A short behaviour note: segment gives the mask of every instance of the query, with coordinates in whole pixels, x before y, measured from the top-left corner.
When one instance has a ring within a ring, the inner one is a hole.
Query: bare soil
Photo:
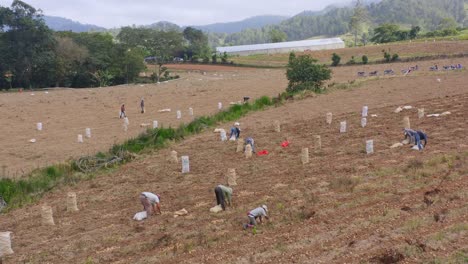
[[[244,96],[250,96],[252,100],[263,95],[274,96],[285,89],[286,81],[281,70],[263,70],[247,71],[243,68],[224,67],[225,72],[210,72],[205,75],[193,71],[180,73],[181,79],[159,84],[135,85],[88,89],[69,89],[15,93],[5,93],[0,95],[0,127],[2,127],[2,136],[0,140],[0,166],[5,177],[19,177],[37,167],[41,167],[85,155],[92,155],[99,151],[107,151],[112,145],[136,136],[147,129],[140,124],[151,124],[154,119],[164,126],[176,126],[181,122],[190,122],[194,117],[216,113],[220,101],[226,109],[231,103],[242,100]],[[120,104],[125,104],[130,124],[126,133],[123,128],[123,120],[119,118]],[[78,143],[77,134],[85,135],[85,128],[91,128],[93,138],[85,139],[84,143]],[[143,96],[145,103],[145,114],[140,114],[140,100]],[[36,131],[37,122],[43,122],[43,131]],[[176,119],[176,110],[182,110],[182,119]],[[170,113],[159,113],[158,110],[170,108]],[[193,108],[195,116],[189,116],[189,107]],[[37,139],[36,143],[30,143],[29,139]]]
[[[367,55],[370,61],[383,60],[383,51],[389,52],[391,55],[398,54],[400,58],[408,58],[432,56],[445,56],[465,54],[465,57],[468,52],[468,41],[437,41],[435,42],[430,41],[426,42],[417,42],[393,43],[360,47],[347,48],[331,50],[311,51],[302,54],[308,54],[317,59],[323,63],[330,64],[332,55],[334,53],[338,54],[341,58],[341,64],[346,64],[353,56],[357,62],[361,62],[362,55]],[[243,57],[234,57],[232,60],[237,63],[249,64],[256,65],[285,66],[288,60],[288,54],[270,54],[268,55],[259,55]]]
[[[257,150],[268,150],[271,154],[247,159],[235,152],[236,143],[219,141],[219,135],[208,131],[175,144],[165,150],[146,154],[114,171],[104,172],[91,180],[53,190],[36,203],[0,216],[0,229],[12,231],[14,255],[5,258],[4,263],[153,263],[329,263],[462,263],[466,261],[468,240],[468,143],[468,96],[466,71],[429,72],[427,66],[437,63],[442,66],[450,61],[421,62],[421,70],[406,76],[401,75],[358,78],[355,72],[363,70],[360,66],[336,68],[334,81],[348,84],[348,89],[340,90],[335,85],[332,92],[295,101],[260,112],[253,113],[240,120],[242,137],[253,136]],[[154,87],[126,87],[89,90],[52,92],[48,94],[7,94],[12,99],[1,102],[9,107],[24,105],[31,116],[34,112],[33,102],[40,103],[49,116],[59,110],[72,115],[57,126],[54,122],[45,123],[47,133],[71,123],[76,131],[66,133],[68,139],[49,151],[61,152],[69,144],[75,147],[75,135],[95,118],[95,124],[105,123],[102,131],[120,140],[126,137],[119,135],[120,121],[117,117],[119,102],[134,100],[128,112],[136,135],[139,123],[153,118],[140,117],[137,106],[140,95],[154,101],[153,117],[158,109],[168,107],[185,109],[193,105],[196,112],[210,113],[216,111],[217,101],[237,100],[245,94],[277,94],[286,85],[282,71],[262,71],[239,73],[239,78],[224,80],[219,76],[207,75]],[[234,187],[234,204],[226,212],[211,214],[208,209],[215,205],[214,186],[225,181],[228,168],[236,168],[238,186]],[[427,147],[421,152],[404,147],[389,149],[391,145],[402,140],[402,118],[409,115],[412,128],[424,130],[430,138]],[[134,214],[142,209],[137,196],[142,191],[152,191],[161,195],[162,214],[141,222],[131,220]],[[242,230],[242,223],[247,221],[246,212],[264,203],[268,205],[271,219],[258,227],[256,233]],[[168,161],[171,149],[190,157],[191,173],[181,175],[181,165]],[[41,226],[40,209],[45,203],[53,207],[56,225],[52,227]],[[23,136],[24,141],[35,134],[34,122],[48,116],[43,113],[43,118],[23,116],[24,121],[15,123],[29,133]],[[79,212],[66,213],[66,196],[69,191],[77,192]],[[56,95],[71,105],[85,106],[81,115],[47,98]],[[448,116],[417,119],[417,108],[424,108],[427,114],[451,111]],[[367,128],[360,127],[360,112],[363,105],[369,106],[369,116]],[[302,147],[309,147],[310,163],[303,165],[300,156]],[[315,153],[313,135],[322,135],[322,151]],[[365,154],[365,141],[374,140],[375,154]],[[339,121],[348,121],[348,132],[339,134]],[[172,213],[183,208],[188,209],[189,215],[175,218]],[[396,107],[410,104],[413,109],[394,114]],[[102,115],[94,116],[93,105],[103,104]],[[272,124],[278,119],[282,125],[281,133],[274,132]],[[326,112],[333,112],[333,125],[325,124]],[[163,122],[176,124],[175,112]],[[279,146],[286,138],[291,144],[286,149]],[[12,135],[8,142],[21,142]],[[25,142],[17,151],[21,152],[27,147]],[[86,96],[99,103],[90,103]],[[222,124],[227,130],[231,124]],[[395,64],[399,68],[410,66]]]

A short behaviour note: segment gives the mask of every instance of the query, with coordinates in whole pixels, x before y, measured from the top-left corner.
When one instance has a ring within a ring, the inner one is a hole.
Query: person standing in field
[[[125,104],[123,104],[121,105],[120,114],[120,118],[124,118],[127,117],[125,111]]]
[[[215,188],[215,192],[217,203],[217,205],[221,205],[222,209],[225,210],[226,208],[226,204],[230,206],[231,206],[232,198],[232,188],[224,186],[225,185],[219,185]]]
[[[145,107],[144,98],[142,97],[140,102],[141,112],[142,114],[145,113]]]
[[[161,214],[160,203],[160,196],[152,193],[150,192],[142,192],[140,195],[140,200],[146,212],[148,217],[152,214],[150,213],[156,214],[156,212],[160,214]]]

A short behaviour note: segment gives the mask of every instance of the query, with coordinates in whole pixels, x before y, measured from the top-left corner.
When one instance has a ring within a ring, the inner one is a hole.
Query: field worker
[[[238,139],[240,135],[240,131],[241,131],[239,127],[240,127],[240,124],[237,122],[235,122],[233,128],[232,126],[230,132],[230,136],[229,136],[231,141],[234,141]]]
[[[145,113],[145,107],[144,98],[142,97],[140,102],[141,112],[141,113]]]
[[[150,192],[142,192],[140,195],[140,200],[146,212],[148,217],[151,215],[151,211],[154,214],[158,213],[161,214],[160,203],[160,196],[152,193]]]
[[[263,206],[254,209],[249,212],[248,215],[249,223],[243,225],[244,229],[251,227],[253,227],[257,225],[257,218],[258,218],[260,223],[263,223],[262,217],[264,216],[267,219],[269,219],[268,214],[267,216],[268,209],[266,205],[261,205]]]
[[[245,145],[251,145],[252,149],[252,152],[255,153],[254,140],[253,138],[249,137],[245,139]]]
[[[122,104],[120,111],[120,118],[125,117],[127,117],[125,111],[125,104]]]
[[[230,206],[231,206],[232,196],[232,188],[224,186],[225,185],[218,185],[215,189],[216,201],[217,199],[217,205],[221,205],[222,209],[225,210],[226,208],[226,203]]]
[[[416,131],[411,129],[404,129],[404,133],[405,139],[409,139],[409,142],[416,144],[413,146],[417,147],[417,149],[421,150],[426,146],[427,142],[427,136],[424,132],[420,131]],[[420,143],[422,142],[420,141],[424,141],[424,145]]]

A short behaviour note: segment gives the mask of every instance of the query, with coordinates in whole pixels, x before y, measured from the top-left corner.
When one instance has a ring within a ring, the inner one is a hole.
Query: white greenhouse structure
[[[336,49],[345,48],[345,43],[339,38],[329,38],[327,39],[321,39],[307,40],[286,42],[261,44],[236,46],[218,47],[216,49],[217,53],[221,54],[225,52],[230,55],[235,55],[246,56],[256,54],[271,54],[282,53],[311,51],[317,50]]]

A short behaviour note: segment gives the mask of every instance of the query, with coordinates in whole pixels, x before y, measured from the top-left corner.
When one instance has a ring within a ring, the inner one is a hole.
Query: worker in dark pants
[[[226,208],[226,203],[229,205],[231,205],[232,199],[232,188],[227,187],[223,185],[219,185],[215,188],[215,192],[217,203],[217,205],[221,205],[222,209],[225,210]]]

